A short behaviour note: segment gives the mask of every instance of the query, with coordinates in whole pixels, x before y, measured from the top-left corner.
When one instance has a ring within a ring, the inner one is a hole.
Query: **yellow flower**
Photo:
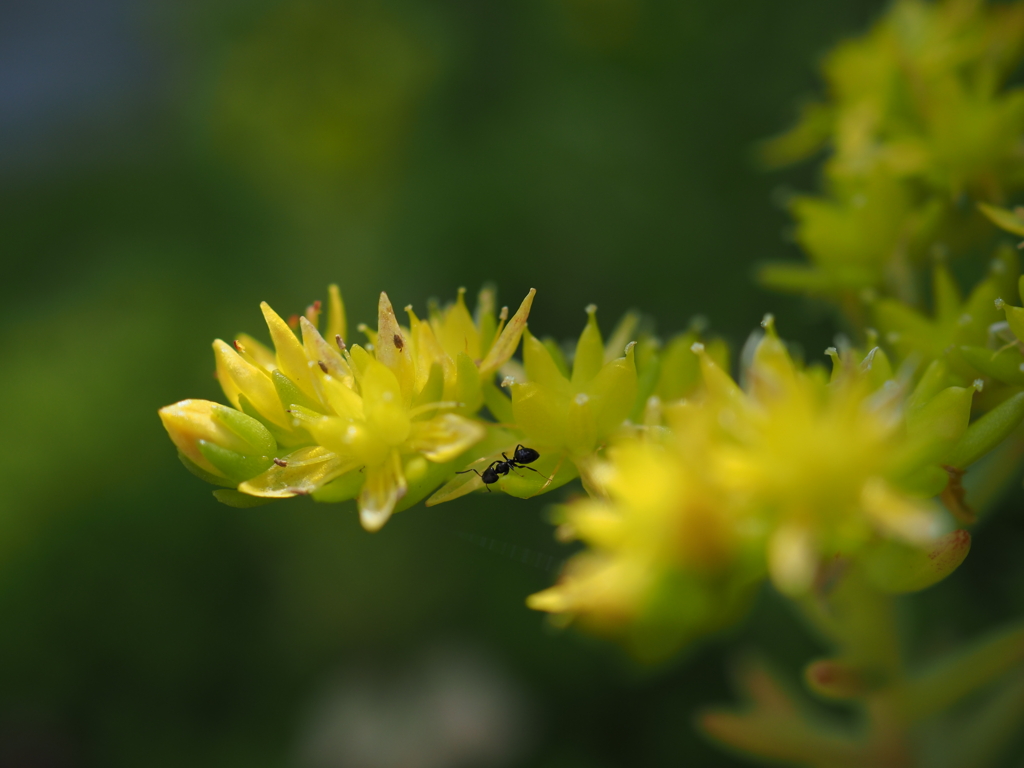
[[[491,318],[489,338],[482,338],[479,327],[451,324],[445,337],[455,358],[438,342],[429,324],[418,321],[410,308],[411,328],[400,326],[386,293],[380,296],[377,329],[371,349],[343,343],[346,324],[339,291],[331,286],[326,330],[334,346],[317,331],[320,307],[315,303],[299,321],[302,339],[266,304],[261,305],[274,345],[273,351],[246,337],[232,346],[215,341],[219,378],[226,395],[239,410],[260,423],[277,447],[272,464],[263,471],[232,476],[242,494],[269,499],[314,494],[326,501],[357,497],[362,525],[369,530],[378,530],[402,502],[408,506],[429,493],[451,468],[447,464],[485,437],[485,425],[469,417],[479,409],[482,389],[517,347],[534,295],[532,290],[507,326]],[[483,358],[471,358],[465,348]]]
[[[637,378],[631,343],[623,351],[613,350],[607,355],[596,320],[596,306],[587,309],[588,322],[577,343],[571,373],[563,372],[559,362],[542,342],[527,332],[524,337],[524,368],[526,379],[508,382],[512,392],[512,408],[516,423],[534,448],[542,452],[564,454],[576,465],[585,485],[591,485],[589,464],[597,450],[620,428],[632,409],[636,398]]]
[[[767,264],[761,279],[781,290],[826,294],[843,300],[845,310],[861,323],[858,292],[866,287],[880,289],[910,304],[917,302],[915,272],[933,248],[962,248],[984,232],[968,219],[956,201],[970,195],[1000,202],[1021,185],[1024,167],[1019,138],[1024,131],[1024,90],[1003,87],[1024,53],[1024,5],[974,2],[899,0],[867,34],[836,46],[823,63],[828,97],[805,108],[796,128],[764,145],[764,160],[775,167],[810,157],[827,147],[831,153],[825,164],[825,193],[820,196],[801,196],[792,201],[797,238],[812,264]]]
[[[760,575],[748,551],[750,536],[719,488],[709,481],[708,429],[676,433],[666,441],[631,439],[610,448],[610,460],[596,469],[606,498],[581,500],[563,508],[560,538],[580,538],[589,548],[571,559],[558,584],[527,599],[529,608],[574,616],[596,631],[621,635],[637,655],[659,657],[686,641],[730,621],[744,605]]]
[[[943,490],[948,476],[942,465],[954,460],[967,438],[973,388],[944,386],[946,371],[936,362],[913,391],[895,378],[881,350],[875,349],[863,358],[831,350],[835,366],[831,377],[819,366],[803,368],[793,361],[768,318],[741,389],[698,343],[692,349],[699,358],[704,388],[687,400],[664,406],[665,428],[620,438],[609,450],[608,461],[594,471],[604,497],[571,503],[563,512],[562,536],[582,539],[589,548],[572,560],[559,584],[530,598],[531,608],[579,616],[592,625],[633,633],[636,624],[662,628],[662,636],[687,637],[728,620],[741,605],[749,587],[766,573],[783,592],[796,595],[808,592],[826,562],[836,557],[870,561],[879,545],[890,541],[920,554],[914,566],[949,528],[949,517],[927,499]],[[688,607],[675,613],[658,601],[668,582],[684,592]],[[887,571],[885,578],[904,584],[909,582]]]

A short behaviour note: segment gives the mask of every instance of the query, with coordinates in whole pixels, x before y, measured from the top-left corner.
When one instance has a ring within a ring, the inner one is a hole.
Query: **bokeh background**
[[[740,765],[697,736],[690,724],[702,703],[729,701],[728,660],[756,647],[792,671],[820,648],[767,589],[745,624],[658,669],[642,668],[606,641],[555,629],[524,607],[524,596],[549,584],[570,550],[554,541],[543,513],[552,496],[525,503],[493,494],[401,513],[375,536],[361,531],[353,507],[318,505],[306,498],[245,511],[225,508],[178,463],[155,409],[185,397],[220,399],[209,342],[244,330],[261,333],[260,300],[290,315],[340,282],[352,320],[372,321],[380,289],[400,307],[496,281],[502,302],[516,305],[530,286],[538,289],[530,328],[541,335],[576,336],[593,301],[606,332],[624,310],[640,307],[666,336],[702,314],[737,349],[766,310],[776,311],[782,332],[817,354],[837,330],[831,316],[812,305],[766,293],[751,278],[756,263],[796,257],[778,190],[814,188],[812,167],[768,176],[752,162],[753,143],[789,124],[802,97],[815,90],[814,63],[838,39],[862,30],[883,3],[848,0],[528,0],[519,3],[407,0],[7,0],[0,7],[0,436],[0,767],[147,766],[345,768],[700,766]],[[988,552],[913,604],[923,643],[938,644],[1024,610],[1024,576],[1010,565],[1024,541],[1019,517],[1002,515]]]

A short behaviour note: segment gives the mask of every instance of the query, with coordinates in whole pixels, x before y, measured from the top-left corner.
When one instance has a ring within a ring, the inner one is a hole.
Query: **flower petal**
[[[316,393],[311,381],[307,355],[293,332],[284,321],[266,302],[261,302],[261,308],[275,347],[277,365],[281,372],[297,385],[308,397],[315,399]]]
[[[240,408],[239,394],[244,394],[260,414],[275,424],[286,429],[290,429],[290,421],[284,411],[272,381],[266,373],[246,361],[230,346],[219,339],[214,341],[213,346],[215,352],[218,378],[225,393],[235,406]]]
[[[321,446],[312,446],[298,449],[287,457],[286,466],[281,466],[276,464],[260,475],[239,485],[238,490],[249,495],[267,498],[284,498],[311,493],[336,477],[359,466],[354,461],[344,459],[333,452]]]
[[[415,374],[412,351],[406,343],[405,335],[397,320],[391,303],[386,293],[382,292],[379,299],[378,316],[378,335],[376,345],[376,359],[390,369],[397,379],[403,396],[407,402],[411,400],[415,385]]]
[[[514,353],[526,326],[527,320],[536,291],[531,288],[515,314],[504,328],[480,364],[479,368],[481,375],[493,375]]]
[[[369,532],[380,530],[390,517],[397,503],[405,494],[407,488],[398,453],[393,451],[383,464],[365,467],[366,478],[358,499],[361,525]]]
[[[441,463],[451,460],[481,440],[485,434],[485,428],[479,423],[454,414],[449,413],[427,420],[413,422],[408,441],[404,447],[407,451],[420,453],[430,461]]]

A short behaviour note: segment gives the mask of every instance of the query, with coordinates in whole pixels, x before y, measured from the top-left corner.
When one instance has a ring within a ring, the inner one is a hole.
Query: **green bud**
[[[543,343],[526,330],[523,335],[523,353],[524,367],[530,382],[539,384],[561,392],[569,392],[568,379],[563,375],[551,354]]]
[[[961,529],[950,533],[940,539],[927,549],[920,549],[889,539],[878,542],[864,551],[862,561],[867,578],[877,588],[885,592],[896,594],[920,591],[940,581],[952,573],[965,559],[970,549],[971,537],[967,531]]]
[[[930,401],[943,389],[949,385],[949,371],[944,361],[936,359],[932,361],[925,371],[917,385],[907,401],[907,412],[921,408]]]
[[[292,445],[295,441],[295,436],[289,434],[286,430],[275,424],[260,413],[244,393],[239,395],[239,407],[243,413],[257,421],[265,427],[279,445]]]
[[[490,349],[496,337],[497,321],[495,314],[496,297],[494,287],[486,286],[479,292],[474,314],[476,323],[479,329],[481,355],[485,356]]]
[[[947,463],[956,468],[963,469],[979,459],[994,448],[1014,430],[1024,418],[1024,392],[1018,392],[972,423],[954,449]]]
[[[277,444],[267,429],[257,420],[231,408],[205,400],[186,400],[160,409],[159,415],[170,437],[180,452],[194,465],[208,475],[239,482],[238,475],[242,465],[228,459],[229,470],[224,469],[218,462],[210,459],[204,446],[218,456],[258,456],[260,461],[269,463]]]
[[[542,343],[556,365],[560,373],[568,380],[571,375],[568,363],[562,349],[557,340],[551,337],[547,337],[542,340]]]
[[[699,358],[691,352],[691,347],[697,340],[696,334],[691,332],[677,336],[668,343],[662,355],[661,373],[655,393],[664,401],[669,402],[680,399],[690,394],[700,381],[700,373]]]
[[[1024,340],[1024,308],[1020,307],[1016,307],[1006,303],[1000,299],[996,299],[995,306],[1005,312],[1005,316],[1011,330],[1019,340]]]
[[[574,387],[581,388],[596,375],[604,363],[604,345],[596,319],[596,305],[589,305],[586,309],[588,316],[588,321],[577,343],[573,364],[571,381]]]
[[[596,438],[602,441],[615,432],[629,415],[636,400],[638,384],[634,358],[635,344],[631,343],[626,349],[626,355],[604,365],[586,388],[586,394],[591,399],[596,421]]]
[[[199,440],[197,446],[203,457],[228,479],[240,483],[255,477],[263,472],[273,464],[272,457],[264,455],[244,455],[205,440]]]
[[[974,388],[950,387],[942,390],[924,405],[916,409],[908,411],[906,419],[909,442],[915,446],[914,453],[919,464],[939,463],[951,452],[968,428],[970,417]]]
[[[212,409],[213,420],[223,425],[238,437],[245,442],[252,453],[268,455],[273,455],[277,448],[276,441],[266,427],[257,420],[235,409],[215,404]]]
[[[997,351],[975,346],[961,346],[960,352],[968,363],[984,375],[1004,383],[1017,386],[1024,386],[1024,371],[1022,367],[1024,359],[1016,348],[1009,348]]]

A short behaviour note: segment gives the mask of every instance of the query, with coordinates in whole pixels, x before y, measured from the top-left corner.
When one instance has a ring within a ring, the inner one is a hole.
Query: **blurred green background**
[[[767,590],[745,625],[659,670],[640,669],[610,643],[550,627],[523,599],[552,581],[569,550],[553,541],[543,510],[553,497],[525,503],[493,494],[400,514],[375,536],[361,531],[353,508],[300,500],[249,510],[226,509],[180,466],[155,409],[185,397],[220,399],[209,342],[245,330],[261,335],[260,300],[288,316],[340,282],[352,321],[372,321],[380,289],[401,307],[497,281],[502,302],[516,305],[530,286],[538,289],[530,326],[538,335],[576,336],[593,301],[606,332],[625,309],[641,308],[669,335],[704,314],[736,350],[767,309],[778,314],[781,331],[817,354],[836,330],[828,313],[761,291],[750,277],[757,262],[797,257],[784,235],[788,217],[771,200],[778,187],[814,188],[814,169],[764,175],[750,161],[753,142],[788,125],[802,96],[816,88],[813,64],[834,42],[865,27],[882,3],[804,0],[535,0],[507,5],[476,0],[363,2],[23,0],[0,6],[0,294],[0,400],[0,765],[368,768],[517,765],[586,767],[740,765],[695,735],[690,722],[701,704],[728,700],[727,660],[755,645],[794,670],[819,648]],[[937,647],[1003,616],[1024,613],[1024,575],[1009,566],[1024,541],[1020,520],[1005,515],[984,559],[915,603],[922,640]]]

